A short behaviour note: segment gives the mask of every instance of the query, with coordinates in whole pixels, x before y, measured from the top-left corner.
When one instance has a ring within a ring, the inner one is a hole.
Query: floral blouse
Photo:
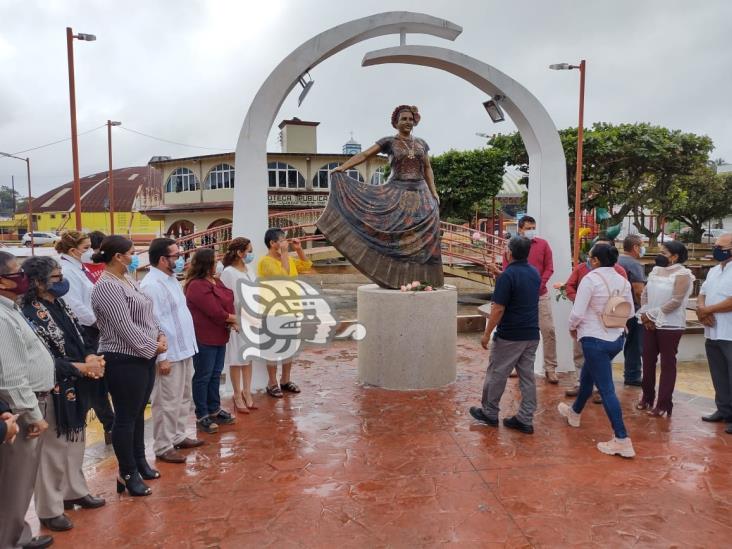
[[[425,176],[424,170],[425,166],[425,159],[429,151],[429,147],[425,141],[419,138],[413,138],[410,140],[406,140],[398,136],[389,136],[377,140],[375,143],[381,147],[381,151],[389,156],[391,171],[389,180],[395,179],[405,181],[413,181],[424,180]]]

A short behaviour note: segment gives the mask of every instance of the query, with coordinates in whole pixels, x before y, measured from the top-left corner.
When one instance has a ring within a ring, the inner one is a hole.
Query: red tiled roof
[[[136,197],[142,188],[148,187],[151,192],[160,192],[161,188],[160,172],[147,166],[133,167],[121,168],[113,170],[115,210],[119,212],[131,211]],[[80,178],[81,210],[87,212],[102,212],[107,210],[105,203],[108,199],[108,171],[98,173]],[[73,182],[68,182],[32,200],[32,206],[34,213],[50,212],[72,212],[74,207]]]

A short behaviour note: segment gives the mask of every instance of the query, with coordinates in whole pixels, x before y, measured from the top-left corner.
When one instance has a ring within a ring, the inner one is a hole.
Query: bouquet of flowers
[[[434,291],[434,289],[431,285],[426,282],[420,281],[415,281],[401,286],[400,289],[403,292],[409,292],[428,291],[426,292]]]
[[[569,300],[569,299],[566,292],[566,285],[562,283],[555,283],[553,286],[556,291],[557,289],[557,293],[555,297],[557,303],[560,299]]]

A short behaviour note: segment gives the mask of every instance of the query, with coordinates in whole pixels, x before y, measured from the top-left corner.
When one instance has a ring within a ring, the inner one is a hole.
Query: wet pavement
[[[457,383],[439,390],[399,392],[363,387],[357,383],[356,344],[350,341],[304,351],[293,376],[304,392],[278,400],[259,395],[257,409],[215,435],[202,435],[208,444],[190,451],[187,465],[157,463],[163,478],[149,482],[154,494],[144,499],[115,494],[116,461],[93,444],[88,455],[88,478],[91,490],[108,498],[105,508],[67,512],[76,525],[72,531],[55,534],[56,547],[70,547],[426,547],[449,543],[464,547],[725,547],[732,538],[732,436],[724,433],[724,425],[701,423],[699,416],[714,409],[710,399],[678,391],[672,419],[655,419],[633,409],[640,390],[617,385],[626,423],[638,455],[632,461],[600,454],[594,445],[612,435],[602,407],[588,403],[579,429],[570,428],[556,412],[565,388],[547,385],[538,377],[539,406],[533,436],[477,424],[467,413],[468,407],[479,403],[486,359],[476,334],[459,335]],[[510,379],[502,403],[502,417],[517,411],[518,380]]]

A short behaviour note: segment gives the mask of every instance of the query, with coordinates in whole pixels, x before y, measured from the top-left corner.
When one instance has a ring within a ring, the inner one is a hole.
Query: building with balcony
[[[157,172],[162,191],[140,207],[146,216],[162,224],[164,234],[177,237],[214,228],[232,222],[233,198],[235,181],[234,152],[181,158],[155,157],[149,163],[150,168]],[[268,187],[269,213],[325,207],[330,189],[330,171],[348,160],[354,153],[337,153],[317,153],[317,122],[304,121],[294,118],[279,123],[281,151],[267,153],[268,178],[260,183]],[[384,166],[389,162],[385,156],[379,155],[348,171],[348,175],[360,181],[378,185],[384,182]],[[247,215],[245,210],[237,215]],[[349,142],[351,151],[354,144]]]

